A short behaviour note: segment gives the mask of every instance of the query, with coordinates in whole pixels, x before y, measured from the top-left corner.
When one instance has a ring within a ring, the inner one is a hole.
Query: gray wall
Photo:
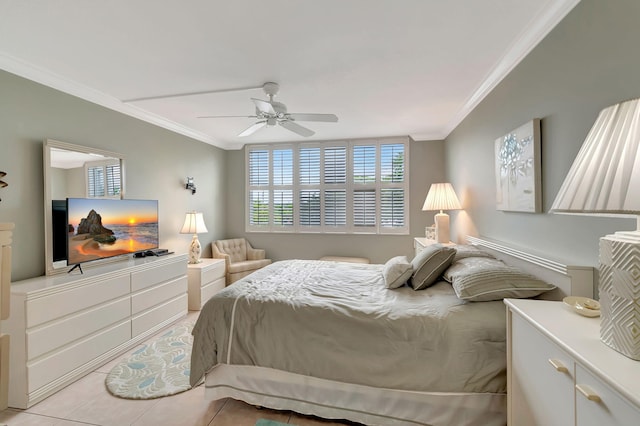
[[[456,233],[478,234],[514,243],[575,264],[597,265],[598,238],[616,231],[635,229],[635,220],[548,214],[550,207],[583,141],[600,110],[614,103],[640,96],[640,57],[638,53],[640,2],[636,0],[583,0],[512,72],[462,123],[446,140],[447,171],[450,179],[466,199],[466,220],[456,221]],[[542,185],[544,214],[507,213],[495,210],[495,187],[493,145],[495,139],[536,117],[542,119]]]
[[[0,190],[0,222],[15,222],[13,243],[12,278],[14,281],[45,274],[44,250],[42,145],[45,138],[121,153],[125,156],[126,198],[155,199],[159,200],[160,234],[160,245],[176,252],[186,252],[192,236],[179,234],[187,210],[203,211],[209,233],[198,236],[205,249],[203,256],[210,255],[210,242],[225,235],[225,207],[226,152],[222,150],[62,93],[0,70],[0,169],[8,173],[3,180],[10,185]],[[186,176],[194,176],[197,189],[195,196],[183,187]]]
[[[246,237],[254,247],[266,249],[268,257],[277,260],[292,258],[316,259],[325,255],[336,255],[366,257],[374,263],[383,263],[393,256],[402,255],[413,257],[413,237],[420,236],[424,237],[424,227],[433,224],[433,212],[422,212],[421,208],[431,183],[443,181],[445,175],[444,160],[444,141],[415,142],[411,141],[409,150],[410,190],[410,235],[398,236],[363,235],[346,234],[340,235],[315,234],[245,233],[245,151],[230,151],[228,157],[227,212],[227,238]]]

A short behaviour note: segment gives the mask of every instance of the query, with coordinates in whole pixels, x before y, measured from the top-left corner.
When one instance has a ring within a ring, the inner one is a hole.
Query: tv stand
[[[61,274],[53,276],[43,276],[12,283],[10,290],[11,315],[2,324],[2,332],[11,336],[9,372],[9,407],[26,409],[86,375],[150,337],[169,324],[186,317],[188,308],[187,254],[175,254],[166,256],[124,260],[86,269],[87,274]]]
[[[80,263],[79,263],[75,265],[66,273],[70,273],[77,268],[78,268],[81,274],[83,274],[83,271]]]

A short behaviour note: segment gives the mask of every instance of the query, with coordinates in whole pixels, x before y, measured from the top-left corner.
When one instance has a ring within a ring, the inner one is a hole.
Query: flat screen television
[[[68,227],[67,224],[66,203],[66,199],[60,200],[52,200],[52,242],[53,262],[59,262],[66,261],[67,257],[66,249],[67,250]]]
[[[67,234],[67,265],[77,265],[85,262],[129,254],[158,248],[159,241],[158,224],[158,200],[75,198],[67,198],[66,203],[68,229]]]

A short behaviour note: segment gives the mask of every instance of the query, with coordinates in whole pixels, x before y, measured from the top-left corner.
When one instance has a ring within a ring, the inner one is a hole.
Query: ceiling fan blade
[[[301,136],[307,137],[311,136],[315,134],[315,132],[309,129],[299,125],[291,121],[285,121],[287,120],[283,121],[279,121],[279,124],[283,127]]]
[[[248,116],[245,115],[241,116],[199,116],[196,118],[257,118],[257,116]]]
[[[267,121],[266,120],[264,121],[260,121],[255,123],[249,127],[239,134],[238,133],[238,137],[243,137],[248,136],[252,134],[261,128],[267,125]]]
[[[304,121],[325,122],[338,122],[338,117],[333,114],[308,114],[292,113],[287,116],[296,121]]]
[[[258,110],[264,113],[269,114],[275,115],[277,113],[276,112],[272,105],[268,102],[260,99],[252,98],[251,99],[255,105]]]

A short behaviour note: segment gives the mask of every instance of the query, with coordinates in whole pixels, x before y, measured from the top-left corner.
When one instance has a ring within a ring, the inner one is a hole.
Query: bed
[[[319,261],[289,260],[277,262],[240,280],[213,297],[204,305],[193,331],[191,378],[193,386],[205,377],[205,396],[212,400],[228,397],[256,405],[334,419],[345,419],[371,425],[502,425],[506,423],[506,338],[505,309],[502,300],[475,302],[460,299],[451,283],[439,279],[419,292],[408,286],[388,289],[384,277],[384,265]],[[544,293],[547,298],[559,298],[567,294],[590,295],[592,268],[570,267],[484,239],[470,238],[480,257],[498,257],[554,284],[555,290]]]

